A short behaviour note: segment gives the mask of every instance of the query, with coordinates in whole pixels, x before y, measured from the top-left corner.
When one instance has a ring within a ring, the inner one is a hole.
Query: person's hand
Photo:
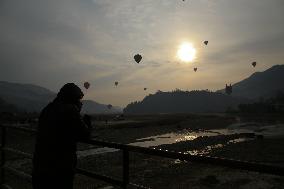
[[[83,116],[83,120],[88,127],[89,128],[91,128],[91,116],[86,114]]]

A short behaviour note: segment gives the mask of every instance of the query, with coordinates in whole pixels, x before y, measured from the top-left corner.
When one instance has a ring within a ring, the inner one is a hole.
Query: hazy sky
[[[284,64],[284,0],[184,0],[120,0],[0,0],[0,80],[15,82],[36,84],[57,92],[62,85],[67,82],[74,82],[81,87],[84,81],[88,81],[92,84],[89,90],[84,90],[86,99],[91,99],[101,103],[125,106],[131,101],[140,100],[147,94],[156,92],[157,90],[168,91],[178,88],[185,90],[200,89],[209,89],[214,90],[223,88],[226,83],[235,83],[247,77],[255,71],[262,71],[276,64]],[[193,63],[184,64],[177,58],[176,53],[179,46],[183,41],[192,42],[197,51],[197,57]],[[134,63],[133,56],[137,53],[141,54],[143,58],[140,64]],[[250,65],[253,60],[258,63],[255,69]],[[203,44],[204,39],[209,41],[208,47]],[[119,81],[118,87],[113,86],[115,81]],[[197,72],[192,71],[194,67],[198,68]],[[148,90],[144,91],[145,86]]]

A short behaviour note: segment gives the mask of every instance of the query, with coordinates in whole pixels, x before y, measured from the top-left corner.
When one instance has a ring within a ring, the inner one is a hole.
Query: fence
[[[231,159],[227,159],[216,157],[193,155],[187,154],[179,152],[165,151],[154,149],[135,146],[121,144],[117,143],[102,141],[94,140],[93,139],[89,140],[81,141],[82,143],[106,147],[118,149],[123,151],[123,163],[122,180],[115,179],[107,176],[102,175],[82,169],[77,169],[77,173],[85,176],[104,181],[113,185],[119,186],[123,188],[127,188],[129,186],[133,186],[139,188],[149,188],[130,182],[129,177],[129,153],[132,152],[167,158],[184,160],[192,162],[206,163],[238,169],[252,171],[277,175],[282,176],[284,175],[284,167],[280,167],[276,166],[251,162],[240,161]],[[1,170],[1,176],[0,174],[1,182],[1,187],[10,189],[11,187],[5,184],[5,171],[9,171],[17,175],[22,177],[26,180],[31,181],[31,176],[21,171],[15,169],[6,165],[5,164],[6,160],[6,156],[5,152],[9,152],[13,153],[18,154],[27,158],[32,158],[31,154],[24,152],[11,148],[6,147],[6,135],[7,129],[15,130],[19,130],[30,133],[37,132],[33,129],[26,128],[9,125],[0,125],[1,129]]]

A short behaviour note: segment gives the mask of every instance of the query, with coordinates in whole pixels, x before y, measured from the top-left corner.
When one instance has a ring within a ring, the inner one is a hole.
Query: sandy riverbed
[[[243,129],[250,128],[249,133],[214,134],[207,136],[200,136],[196,137],[191,140],[181,140],[174,143],[162,144],[155,147],[158,148],[182,152],[195,151],[199,153],[203,152],[207,155],[268,163],[279,165],[283,165],[284,155],[284,151],[282,147],[284,143],[284,137],[280,135],[271,137],[264,135],[264,138],[257,138],[257,135],[264,134],[267,125],[283,124],[277,118],[269,116],[260,119],[247,117],[243,118],[233,116],[219,115],[197,115],[180,114],[176,115],[162,115],[126,116],[126,120],[120,121],[109,121],[107,125],[103,122],[96,122],[93,133],[94,139],[104,140],[126,144],[133,144],[141,142],[150,142],[159,138],[160,139],[168,140],[168,133],[203,132],[215,130],[221,131],[228,128],[232,129],[237,124],[244,122],[257,124],[245,125]],[[152,188],[262,188],[284,188],[283,177],[231,169],[218,166],[187,162],[176,160],[140,154],[130,153],[130,181],[148,186]],[[79,158],[78,166],[90,170],[114,177],[121,178],[122,172],[122,154],[119,150],[115,152],[98,154],[87,156],[83,156]],[[77,175],[75,183],[75,188],[111,188],[108,184]],[[30,136],[21,138],[21,144],[17,141],[17,137],[12,136],[15,140],[14,145],[32,152]],[[21,163],[16,161],[10,163],[20,169],[31,171],[30,161],[21,159]],[[79,150],[85,150],[94,147],[83,145],[79,145]],[[232,140],[247,139],[242,141],[232,142]],[[254,131],[254,135],[250,134]]]

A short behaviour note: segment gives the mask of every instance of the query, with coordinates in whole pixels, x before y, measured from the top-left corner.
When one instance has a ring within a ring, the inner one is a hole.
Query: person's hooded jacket
[[[72,83],[68,83],[62,87],[55,100],[47,105],[42,111],[40,115],[33,161],[33,176],[35,181],[40,180],[45,178],[50,179],[60,177],[63,181],[65,177],[70,179],[74,174],[77,160],[76,151],[76,143],[81,140],[88,139],[90,136],[90,123],[85,123],[81,117],[80,112],[82,105],[81,101],[83,94],[79,87]]]

